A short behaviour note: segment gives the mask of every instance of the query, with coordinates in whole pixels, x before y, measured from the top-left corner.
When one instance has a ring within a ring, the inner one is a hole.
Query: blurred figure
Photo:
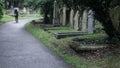
[[[17,9],[15,9],[14,12],[15,20],[17,24],[18,22],[18,18],[19,14]]]

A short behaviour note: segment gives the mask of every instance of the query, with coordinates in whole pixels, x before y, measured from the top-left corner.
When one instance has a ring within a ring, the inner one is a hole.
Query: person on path
[[[15,20],[17,24],[18,22],[18,18],[19,14],[17,9],[15,9],[14,12]]]

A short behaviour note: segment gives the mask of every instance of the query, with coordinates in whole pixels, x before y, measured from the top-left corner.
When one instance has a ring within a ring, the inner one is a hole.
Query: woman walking
[[[15,8],[14,13],[16,23],[18,23],[18,16],[19,16],[17,8],[16,10]]]

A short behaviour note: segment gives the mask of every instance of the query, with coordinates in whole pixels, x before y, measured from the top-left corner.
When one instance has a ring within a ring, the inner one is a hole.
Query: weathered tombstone
[[[59,19],[61,25],[63,22],[63,12],[61,8],[60,11],[60,21]]]
[[[15,16],[14,15],[14,9],[12,5],[11,7],[11,15]]]
[[[70,27],[73,28],[74,28],[74,10],[72,9],[70,13]]]
[[[62,25],[65,26],[66,24],[66,7],[64,5],[63,10],[63,21]]]
[[[82,32],[86,32],[87,31],[87,27],[88,17],[88,10],[84,10],[82,18]]]
[[[79,18],[80,14],[79,16],[79,11],[77,11],[74,18],[74,28],[75,30],[79,30]]]
[[[23,13],[26,14],[27,12],[27,10],[25,6],[23,9]]]
[[[27,10],[27,14],[30,14],[30,10],[28,6]]]
[[[53,24],[54,26],[58,26],[59,24],[58,13],[58,9],[56,0],[54,1],[54,5],[53,18]]]
[[[90,9],[88,12],[88,32],[89,34],[94,33],[94,12]]]

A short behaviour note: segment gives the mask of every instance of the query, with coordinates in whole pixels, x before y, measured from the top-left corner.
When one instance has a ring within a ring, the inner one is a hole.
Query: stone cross
[[[79,11],[77,11],[74,18],[74,28],[75,30],[79,30],[79,15],[80,17]]]
[[[90,9],[88,12],[88,32],[89,34],[94,33],[94,12]]]
[[[53,18],[53,24],[54,26],[58,26],[59,24],[58,13],[58,9],[56,0],[54,1],[54,5]]]
[[[87,27],[88,17],[88,10],[84,10],[82,17],[82,32],[86,32],[87,31]]]
[[[73,8],[70,12],[70,27],[73,28],[74,28],[74,12]]]

